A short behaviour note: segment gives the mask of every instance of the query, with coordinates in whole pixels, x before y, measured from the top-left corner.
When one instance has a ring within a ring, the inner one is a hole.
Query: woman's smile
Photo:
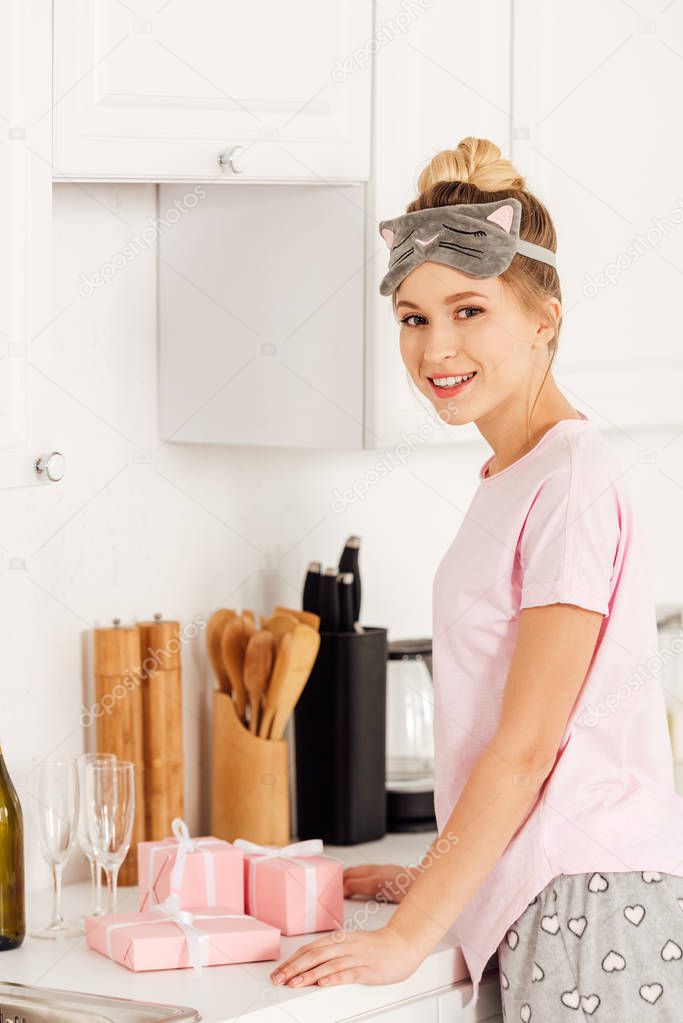
[[[466,391],[471,390],[475,383],[477,371],[472,371],[468,374],[463,374],[441,375],[428,378],[432,392],[441,398],[449,398],[455,395],[461,395]]]

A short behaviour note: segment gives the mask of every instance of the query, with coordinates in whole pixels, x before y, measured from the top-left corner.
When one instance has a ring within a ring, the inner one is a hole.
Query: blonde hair
[[[489,140],[468,136],[460,141],[456,148],[439,152],[420,173],[417,183],[418,195],[407,207],[406,212],[462,203],[485,203],[508,197],[517,197],[522,207],[520,230],[521,238],[556,251],[557,245],[556,232],[548,211],[538,198],[526,189],[524,179],[509,160],[502,158],[499,147]],[[553,266],[516,253],[509,267],[499,277],[511,289],[521,307],[540,316],[544,300],[552,296],[562,301],[559,277]],[[535,400],[535,405],[557,351],[562,320],[561,315],[548,347],[551,357]],[[396,290],[392,296],[394,311],[396,307]]]

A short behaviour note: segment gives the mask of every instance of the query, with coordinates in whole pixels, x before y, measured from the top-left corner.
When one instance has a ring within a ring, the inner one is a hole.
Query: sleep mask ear
[[[379,286],[380,295],[390,295],[406,276],[421,263],[428,261],[444,264],[476,277],[496,277],[507,269],[516,252],[556,267],[556,257],[552,250],[519,238],[522,206],[518,198],[510,197],[488,203],[448,205],[410,212],[379,223],[379,232],[390,251],[388,269]]]

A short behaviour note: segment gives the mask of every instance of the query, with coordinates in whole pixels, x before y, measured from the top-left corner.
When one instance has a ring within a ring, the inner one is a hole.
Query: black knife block
[[[387,628],[366,627],[364,632],[320,632],[321,643],[315,664],[295,709],[295,726],[297,817],[299,839],[320,838],[326,843],[340,845],[360,843],[379,839],[386,834],[386,794],[385,777],[386,721]]]

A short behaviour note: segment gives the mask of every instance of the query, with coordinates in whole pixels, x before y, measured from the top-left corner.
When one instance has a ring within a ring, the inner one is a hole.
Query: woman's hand
[[[321,986],[347,983],[388,984],[403,980],[413,973],[424,957],[390,926],[372,931],[336,931],[300,948],[271,972],[273,984],[301,987],[317,984]]]
[[[371,864],[346,868],[343,875],[344,883],[344,897],[348,898],[355,895],[361,895],[373,898],[382,897],[382,901],[397,903],[403,899],[413,881],[413,877],[404,866],[393,864]]]

